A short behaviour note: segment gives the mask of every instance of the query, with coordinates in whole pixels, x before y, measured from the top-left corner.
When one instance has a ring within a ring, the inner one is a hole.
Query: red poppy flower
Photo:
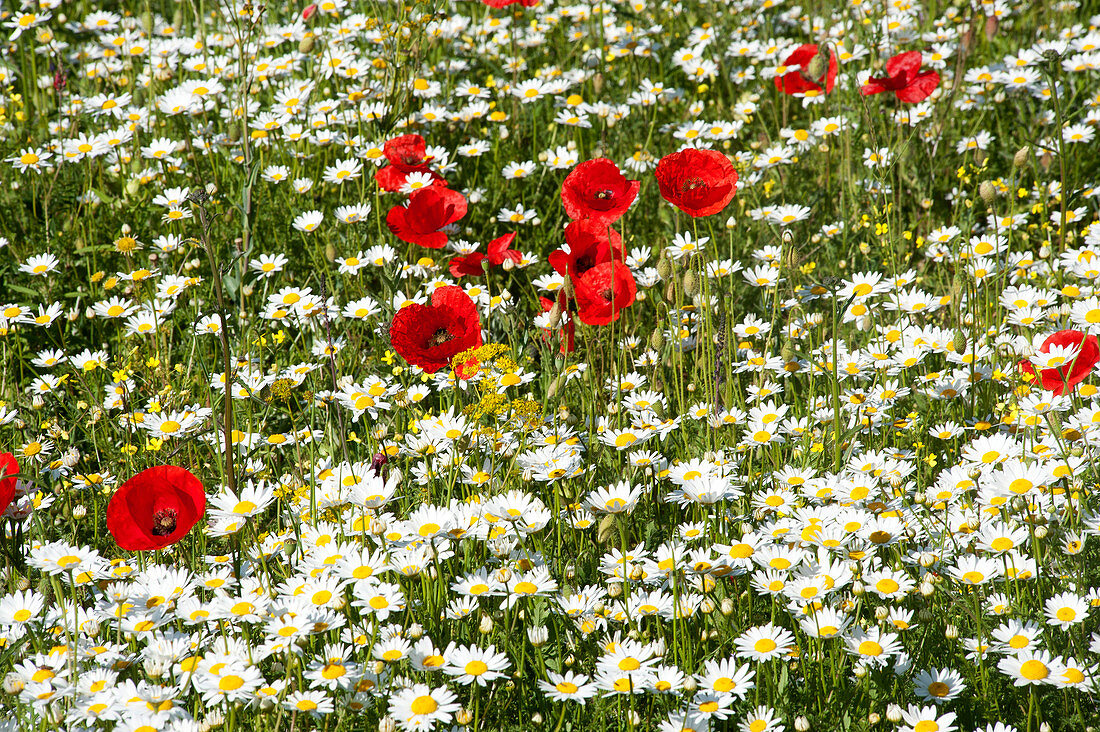
[[[613,229],[589,218],[572,222],[566,226],[565,235],[568,250],[558,249],[548,255],[547,261],[562,276],[572,276],[575,280],[593,267],[599,264],[623,259],[621,236]]]
[[[150,468],[134,476],[118,489],[108,505],[106,517],[107,527],[121,549],[132,551],[159,549],[177,542],[187,534],[205,513],[206,495],[201,481],[187,470],[177,466],[163,465]]]
[[[433,373],[450,364],[453,357],[461,352],[482,346],[480,319],[476,305],[470,297],[461,287],[451,285],[435,289],[428,305],[416,304],[408,305],[397,312],[390,328],[391,345],[406,361],[421,368],[428,373]]]
[[[1095,335],[1088,335],[1078,330],[1063,330],[1053,334],[1045,340],[1039,350],[1040,353],[1050,353],[1052,345],[1064,348],[1071,347],[1078,349],[1078,354],[1060,367],[1043,369],[1038,374],[1042,388],[1057,396],[1073,390],[1076,385],[1088,378],[1100,358],[1100,343]],[[1035,376],[1035,370],[1030,361],[1024,360],[1019,363],[1021,371]]]
[[[448,240],[447,234],[439,230],[465,217],[467,210],[467,203],[462,194],[449,188],[432,186],[415,191],[409,198],[407,206],[396,205],[388,212],[386,220],[391,231],[401,240],[434,249],[439,249],[446,245]]]
[[[838,63],[836,53],[830,49],[827,67],[819,71],[810,69],[815,65],[814,60],[819,54],[818,44],[802,44],[784,60],[783,67],[798,67],[774,78],[776,88],[789,95],[798,94],[816,95],[822,91],[821,83],[824,79],[824,93],[830,93],[834,87],[838,71]]]
[[[14,498],[18,480],[15,476],[19,473],[19,466],[15,456],[11,453],[0,454],[0,516],[4,513]]]
[[[502,266],[506,260],[516,263],[522,261],[522,254],[517,250],[508,249],[516,235],[514,231],[490,242],[488,246],[486,255],[476,252],[452,259],[449,270],[452,276],[456,277],[467,276],[480,276],[484,272],[482,264],[483,260],[487,260],[492,267]]]
[[[708,216],[719,212],[725,208],[735,195],[738,175],[729,159],[721,153],[713,150],[688,148],[665,156],[658,163],[655,174],[662,197],[692,217]]]
[[[625,213],[637,196],[640,186],[640,181],[626,179],[613,161],[603,158],[582,162],[568,174],[562,185],[561,196],[567,215],[574,220],[589,218],[605,224],[613,223]]]
[[[886,64],[887,77],[870,79],[861,88],[860,93],[864,96],[893,91],[899,100],[903,102],[914,103],[922,101],[929,97],[941,80],[937,71],[927,71],[919,74],[922,58],[920,51],[911,51],[896,55],[888,60]]]
[[[405,183],[407,175],[411,173],[426,173],[432,176],[433,185],[446,185],[445,180],[427,166],[432,158],[426,153],[426,143],[423,137],[417,134],[406,134],[389,140],[384,144],[383,153],[390,164],[378,170],[375,175],[376,181],[381,188],[388,191],[398,191]]]
[[[605,325],[618,320],[621,310],[633,304],[636,296],[636,284],[630,269],[622,263],[613,261],[597,265],[589,270],[574,283],[578,317],[583,323],[591,325]]]
[[[560,352],[564,354],[575,350],[575,325],[572,315],[566,307],[566,299],[564,293],[559,290],[557,300],[562,306],[562,318],[557,327],[560,332],[561,341]],[[544,313],[548,312],[553,309],[555,300],[540,296],[540,304]],[[546,340],[550,340],[554,334],[552,330],[547,329],[544,336]]]

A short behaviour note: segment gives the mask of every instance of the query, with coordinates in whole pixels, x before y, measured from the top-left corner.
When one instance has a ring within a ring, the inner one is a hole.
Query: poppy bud
[[[688,269],[685,273],[683,279],[683,289],[686,296],[692,296],[698,292],[698,280],[693,270]]]
[[[988,180],[982,182],[979,187],[979,194],[983,201],[988,206],[992,206],[996,196],[996,192],[992,183]]]
[[[572,299],[575,297],[575,292],[571,276],[566,275],[563,279],[562,288],[563,293],[565,294],[567,298]]]
[[[1030,147],[1025,145],[1016,152],[1013,158],[1013,164],[1015,168],[1023,168],[1029,161],[1031,153]]]
[[[806,67],[804,77],[808,81],[815,83],[825,75],[829,65],[830,49],[825,45],[821,45]]]
[[[665,343],[665,335],[663,329],[658,328],[651,333],[648,340],[648,344],[650,348],[656,351],[661,351]]]
[[[597,531],[597,540],[602,543],[611,538],[615,525],[615,514],[609,513],[603,517],[599,523]]]
[[[331,263],[335,261],[337,254],[335,246],[332,242],[327,242],[325,249],[325,256],[327,260]]]
[[[308,54],[312,52],[315,46],[316,40],[316,36],[310,35],[305,37],[299,42],[298,51],[303,54]]]
[[[663,257],[658,261],[657,268],[656,266],[658,277],[662,280],[667,280],[671,275],[673,271],[672,262],[667,257]]]
[[[560,302],[556,301],[549,311],[548,320],[548,328],[554,330],[560,326],[562,318],[562,309]]]

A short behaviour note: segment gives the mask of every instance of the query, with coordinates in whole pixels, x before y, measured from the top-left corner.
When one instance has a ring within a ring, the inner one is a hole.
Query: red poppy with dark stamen
[[[886,62],[886,78],[870,78],[861,88],[860,93],[864,96],[893,91],[900,102],[914,103],[922,101],[932,94],[940,81],[940,75],[933,70],[920,73],[922,58],[920,51],[912,51],[895,55]]]
[[[613,161],[603,158],[582,162],[568,174],[562,185],[561,196],[567,215],[574,220],[589,218],[604,224],[610,224],[622,217],[636,198],[640,187],[640,181],[626,179]]]
[[[590,325],[606,325],[617,320],[620,316],[622,310],[632,305],[636,297],[636,284],[630,269],[623,263],[614,261],[596,265],[574,282],[578,318],[584,323]]]
[[[156,550],[175,543],[185,536],[204,515],[206,498],[202,482],[189,471],[177,466],[163,465],[150,468],[134,476],[118,489],[108,505],[106,517],[107,527],[120,548],[129,551]]]
[[[449,270],[453,277],[470,276],[479,276],[484,273],[483,261],[487,260],[492,267],[502,266],[506,260],[518,264],[522,259],[522,254],[518,251],[509,248],[517,235],[513,232],[493,240],[489,244],[485,255],[479,252],[475,252],[452,259]]]
[[[14,499],[18,480],[16,476],[19,472],[19,466],[17,460],[11,452],[0,454],[0,516],[4,513]]]
[[[438,288],[432,293],[431,301],[429,305],[415,304],[408,305],[397,312],[390,327],[391,344],[395,351],[411,364],[418,366],[428,373],[433,373],[451,364],[452,358],[466,350],[479,347],[483,344],[478,310],[472,299],[461,287],[451,285]]]
[[[565,235],[568,250],[558,249],[548,255],[547,261],[561,276],[569,275],[576,279],[596,265],[616,260],[623,261],[621,236],[613,229],[589,218],[572,222],[566,226]]]
[[[692,217],[699,217],[713,215],[723,210],[735,195],[738,175],[731,161],[722,153],[712,150],[688,148],[668,155],[659,160],[655,174],[662,197]]]
[[[798,67],[775,77],[776,88],[788,95],[799,94],[814,95],[831,92],[834,87],[838,71],[838,61],[835,51],[829,50],[827,63],[817,44],[802,44],[784,60],[783,67]]]
[[[446,186],[446,181],[428,167],[432,157],[427,155],[425,139],[417,134],[406,134],[389,140],[384,144],[383,153],[390,164],[376,171],[375,178],[380,187],[388,191],[398,191],[405,183],[409,173],[426,173],[432,176],[433,185]]]
[[[1089,377],[1100,358],[1100,344],[1096,335],[1088,335],[1078,330],[1063,330],[1053,334],[1046,339],[1039,349],[1039,353],[1050,353],[1052,345],[1066,348],[1070,347],[1078,349],[1076,356],[1057,368],[1040,369],[1037,376],[1043,389],[1059,396],[1067,392],[1072,392],[1075,386]],[[1020,369],[1025,373],[1036,375],[1035,368],[1028,359],[1019,362]]]
[[[386,220],[389,228],[400,240],[438,250],[447,244],[448,236],[441,229],[463,218],[467,211],[467,203],[462,194],[449,188],[432,186],[415,191],[409,198],[407,206],[396,205],[388,212]]]

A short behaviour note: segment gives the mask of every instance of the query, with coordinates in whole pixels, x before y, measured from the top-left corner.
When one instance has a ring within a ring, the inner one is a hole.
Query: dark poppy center
[[[613,290],[609,287],[600,292],[600,296],[606,301],[611,302],[614,294]]]
[[[166,508],[155,512],[153,516],[153,525],[151,533],[156,536],[166,536],[171,534],[176,530],[178,517],[178,512],[174,509]]]
[[[700,178],[692,178],[684,181],[682,188],[683,191],[693,191],[707,186],[706,181]]]
[[[595,197],[600,200],[607,200],[612,198],[614,194],[613,190],[605,189],[603,190],[595,191]]]
[[[437,347],[452,340],[456,337],[445,328],[438,328],[428,340],[429,347]]]

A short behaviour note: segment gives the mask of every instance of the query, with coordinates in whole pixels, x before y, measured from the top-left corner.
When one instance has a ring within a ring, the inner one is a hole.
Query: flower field
[[[355,730],[1082,732],[1100,727],[1100,154],[1100,9],[1085,2],[790,0],[344,0],[268,5],[230,0],[17,0],[0,6],[0,700],[0,730],[345,732]]]

